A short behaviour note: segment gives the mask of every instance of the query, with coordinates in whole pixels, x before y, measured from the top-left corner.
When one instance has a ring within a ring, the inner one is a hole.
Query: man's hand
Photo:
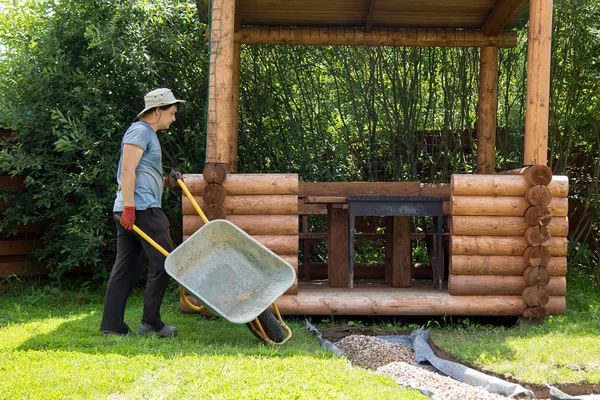
[[[136,209],[135,206],[125,206],[122,215],[120,223],[124,228],[128,230],[132,230],[135,222],[135,217],[136,219],[135,213]]]
[[[164,178],[164,181],[165,187],[170,188],[178,188],[179,186],[177,182],[178,179],[184,180],[183,174],[180,172],[176,172],[175,170],[171,170],[171,171],[168,176]]]

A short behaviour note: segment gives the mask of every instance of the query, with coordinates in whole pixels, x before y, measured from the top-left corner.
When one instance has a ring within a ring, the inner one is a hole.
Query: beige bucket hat
[[[147,111],[154,108],[179,103],[185,103],[185,100],[176,99],[171,90],[166,88],[159,88],[147,93],[144,97],[145,104],[145,108],[138,114],[138,118]]]

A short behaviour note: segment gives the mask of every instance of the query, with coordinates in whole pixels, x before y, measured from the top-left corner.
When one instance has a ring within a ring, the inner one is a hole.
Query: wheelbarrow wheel
[[[272,311],[267,309],[257,317],[257,318],[261,324],[264,331],[268,338],[274,342],[278,343],[282,342],[285,338],[285,331]],[[251,332],[260,340],[263,341],[263,339],[253,327],[250,323],[245,324]]]

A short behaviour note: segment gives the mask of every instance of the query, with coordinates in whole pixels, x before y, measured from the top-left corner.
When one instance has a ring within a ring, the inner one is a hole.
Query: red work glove
[[[179,186],[177,182],[177,179],[181,179],[184,183],[184,178],[182,173],[171,170],[171,171],[168,176],[167,175],[164,179],[164,186],[168,188],[178,188]]]
[[[122,215],[120,223],[124,228],[128,230],[132,230],[136,218],[135,213],[136,209],[135,206],[125,206]]]

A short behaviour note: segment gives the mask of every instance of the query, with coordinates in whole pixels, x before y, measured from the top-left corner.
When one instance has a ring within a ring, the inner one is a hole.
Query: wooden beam
[[[365,32],[370,33],[372,28],[372,24],[375,7],[376,0],[370,0],[369,8],[365,24]]]
[[[412,279],[411,274],[412,257],[410,233],[410,217],[394,216],[388,218],[389,223],[386,229],[390,231],[388,240],[386,244],[386,264],[390,263],[391,277],[388,277],[388,268],[386,265],[386,282],[390,282],[392,287],[396,288],[401,287],[410,287]]]
[[[209,64],[210,71],[209,76],[209,86],[206,163],[220,163],[229,164],[232,158],[231,149],[237,144],[234,120],[237,115],[233,110],[234,100],[234,83],[233,79],[235,51],[234,41],[235,21],[235,0],[214,0],[211,9],[210,49]]]
[[[498,47],[482,47],[480,50],[480,78],[477,127],[477,148],[476,171],[479,174],[493,174],[495,170],[496,137],[497,121],[498,87]]]
[[[481,26],[481,32],[486,36],[497,36],[503,29],[511,17],[524,0],[498,0],[492,10],[488,15]]]
[[[229,143],[229,156],[228,165],[229,171],[234,173],[237,172],[238,139],[239,113],[239,101],[241,78],[241,44],[237,43],[234,43],[233,56],[232,87],[232,103],[231,107],[232,115],[232,122],[231,135]]]
[[[235,33],[235,42],[245,44],[313,45],[340,45],[363,46],[414,46],[437,47],[484,47],[489,46],[506,48],[516,46],[517,38],[517,33],[513,31],[503,32],[497,36],[491,37],[486,36],[478,30],[426,29],[393,29],[377,28],[369,32],[355,28],[290,27],[246,27]]]
[[[336,208],[330,208],[328,211],[328,237],[327,241],[328,253],[328,276],[330,287],[348,287],[348,213],[346,209]]]
[[[528,37],[528,52],[527,85],[525,127],[524,150],[524,165],[547,164],[548,138],[549,99],[550,93],[551,46],[552,32],[552,10],[553,4],[552,0],[530,0],[530,23]]]

